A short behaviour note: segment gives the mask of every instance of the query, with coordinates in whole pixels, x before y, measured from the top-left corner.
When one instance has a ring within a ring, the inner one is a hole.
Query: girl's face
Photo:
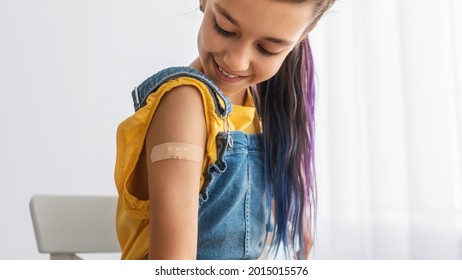
[[[272,77],[278,70],[288,54],[306,35],[306,30],[312,19],[314,4],[295,4],[288,1],[262,0],[200,0],[201,5],[204,9],[204,18],[198,34],[198,41],[199,57],[204,73],[216,83],[223,92],[233,100],[239,100],[250,85],[255,85]]]

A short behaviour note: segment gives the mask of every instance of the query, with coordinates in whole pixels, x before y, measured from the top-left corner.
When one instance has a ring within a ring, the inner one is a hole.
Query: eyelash
[[[214,24],[214,29],[221,35],[228,38],[229,37],[231,37],[235,35],[235,33],[227,31],[220,27],[216,21],[215,19]],[[260,45],[258,45],[258,50],[262,55],[267,56],[269,57],[278,55],[278,53],[271,52],[267,50]]]
[[[229,32],[220,27],[216,21],[215,22],[214,27],[215,29],[219,34],[224,36],[225,37],[230,37],[236,34],[232,32]]]
[[[278,53],[270,52],[264,48],[260,45],[258,45],[258,50],[259,48],[260,53],[266,56],[270,56],[269,57],[278,55]]]

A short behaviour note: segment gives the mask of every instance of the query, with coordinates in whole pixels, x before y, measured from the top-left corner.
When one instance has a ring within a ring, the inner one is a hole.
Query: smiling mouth
[[[227,77],[232,79],[240,77],[241,76],[233,75],[231,74],[222,69],[219,65],[218,67],[219,71]]]

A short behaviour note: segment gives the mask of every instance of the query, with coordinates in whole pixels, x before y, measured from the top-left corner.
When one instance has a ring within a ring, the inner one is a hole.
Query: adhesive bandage
[[[204,156],[204,149],[201,147],[196,145],[184,143],[174,142],[167,142],[159,145],[154,146],[151,152],[151,162],[154,162],[167,159],[175,159],[192,161],[202,163]]]

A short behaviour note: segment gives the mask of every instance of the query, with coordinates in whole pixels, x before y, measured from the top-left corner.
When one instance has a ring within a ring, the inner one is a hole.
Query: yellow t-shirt
[[[136,186],[133,182],[134,171],[145,142],[145,137],[153,115],[163,95],[175,87],[186,85],[195,86],[201,92],[204,107],[206,126],[208,135],[205,150],[205,156],[202,170],[204,175],[208,166],[217,160],[216,136],[220,131],[224,131],[224,120],[215,113],[215,106],[213,98],[204,84],[196,79],[188,77],[180,77],[163,84],[157,91],[149,96],[145,106],[141,108],[134,114],[120,124],[117,131],[117,153],[115,169],[115,181],[119,197],[116,215],[116,227],[119,240],[122,250],[122,259],[139,259],[146,258],[148,254],[149,238],[149,200],[142,200],[133,195],[134,189],[147,186]],[[261,127],[251,95],[248,89],[246,101],[244,106],[233,105],[229,118],[230,124],[230,130],[239,130],[249,134],[261,132]],[[201,175],[200,188],[204,183],[204,176]]]

